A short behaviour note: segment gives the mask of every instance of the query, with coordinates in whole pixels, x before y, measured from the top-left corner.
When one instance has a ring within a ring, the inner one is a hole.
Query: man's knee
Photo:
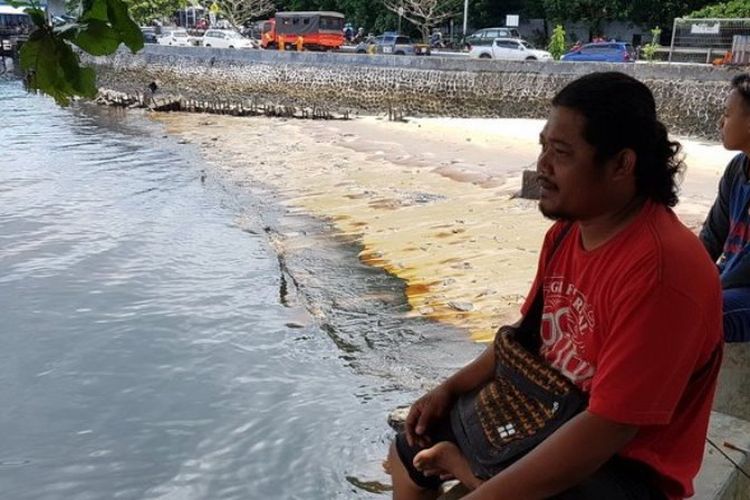
[[[393,470],[403,471],[403,474],[408,480],[411,485],[418,489],[429,490],[437,490],[440,486],[442,482],[437,476],[426,476],[414,466],[414,457],[425,448],[416,445],[414,446],[409,445],[404,433],[399,433],[391,444],[389,451],[389,460],[394,460],[391,462]],[[392,473],[395,482],[396,473]]]

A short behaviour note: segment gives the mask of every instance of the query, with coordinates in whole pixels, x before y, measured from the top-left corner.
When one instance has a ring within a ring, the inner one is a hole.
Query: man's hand
[[[524,457],[486,482],[464,499],[469,500],[529,500],[549,498],[577,485],[593,474],[601,466],[628,443],[638,432],[638,426],[618,423],[593,414],[588,411],[584,411],[569,421]]]
[[[444,385],[440,385],[423,396],[412,405],[405,423],[405,428],[407,440],[410,446],[418,445],[424,447],[431,445],[428,438],[424,434],[431,423],[446,416],[453,402],[454,398],[450,392]]]
[[[456,478],[467,487],[472,490],[477,488],[482,484],[481,480],[474,476],[469,463],[456,444],[448,441],[442,441],[427,449],[423,450],[416,455],[413,462],[416,469],[420,471],[426,476],[439,476],[442,481]]]

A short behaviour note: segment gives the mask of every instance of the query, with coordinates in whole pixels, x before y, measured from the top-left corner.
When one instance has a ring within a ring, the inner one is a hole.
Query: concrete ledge
[[[713,410],[745,420],[750,421],[750,343],[734,343],[725,345],[722,363]]]
[[[701,500],[750,500],[750,484],[745,476],[711,444],[707,443],[702,468],[695,482],[696,492],[694,498]],[[750,459],[746,454],[725,447],[723,443],[727,442],[744,449],[750,449],[750,422],[714,411],[711,417],[708,438],[747,472]]]
[[[287,64],[321,66],[348,66],[415,69],[438,71],[460,71],[502,73],[543,73],[549,75],[581,76],[594,71],[622,71],[642,80],[657,79],[698,79],[704,81],[728,82],[732,74],[740,70],[699,64],[657,64],[577,63],[554,61],[541,62],[537,61],[522,62],[472,59],[467,57],[411,56],[370,55],[366,54],[251,50],[220,49],[200,47],[172,47],[149,44],[136,57],[143,58],[145,62],[161,62],[175,58],[202,61],[232,61],[244,63]]]

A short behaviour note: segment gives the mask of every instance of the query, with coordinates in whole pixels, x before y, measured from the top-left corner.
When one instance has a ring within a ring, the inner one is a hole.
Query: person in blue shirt
[[[721,125],[721,134],[724,147],[729,150],[741,151],[728,165],[719,184],[719,192],[700,233],[700,238],[712,258],[718,264],[723,290],[724,316],[724,335],[727,342],[750,342],[750,177],[748,156],[750,152],[750,74],[740,74],[732,79],[732,89],[727,99]]]

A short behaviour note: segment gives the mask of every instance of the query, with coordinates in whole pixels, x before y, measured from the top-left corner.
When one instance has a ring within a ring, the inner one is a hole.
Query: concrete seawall
[[[412,115],[467,117],[543,118],[554,93],[571,80],[588,72],[614,70],[626,72],[647,83],[655,93],[661,117],[672,133],[710,138],[717,138],[717,128],[732,71],[699,65],[620,64],[577,64],[553,62],[509,62],[437,57],[374,56],[351,54],[305,53],[184,47],[148,46],[137,55],[122,52],[111,57],[95,59],[99,74],[99,87],[133,94],[143,92],[149,82],[159,80],[161,94],[179,95],[188,99],[239,104],[261,101],[284,105],[327,107],[339,111],[347,109],[373,113],[393,110]]]

